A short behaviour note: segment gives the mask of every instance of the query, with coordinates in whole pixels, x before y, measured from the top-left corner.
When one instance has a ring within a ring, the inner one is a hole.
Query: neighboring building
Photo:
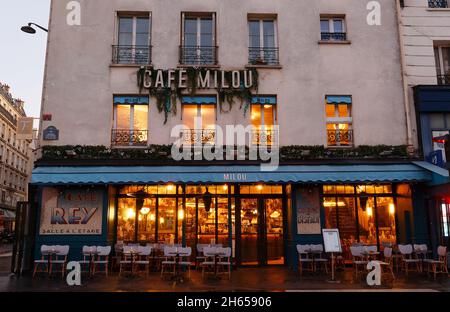
[[[405,87],[410,107],[416,107],[411,109],[412,120],[417,120],[418,144],[426,160],[443,168],[448,168],[449,160],[445,158],[444,141],[438,138],[450,133],[450,11],[449,0],[404,0],[400,13],[400,28],[403,56]],[[440,244],[450,245],[449,237],[450,229],[450,184],[441,183],[428,190],[427,215],[428,223],[437,225],[430,229],[433,245]],[[441,169],[442,174],[448,174],[445,169]]]
[[[10,86],[0,83],[0,186],[0,229],[4,228],[10,231],[14,230],[15,212],[17,202],[23,201],[27,201],[28,185],[32,169],[30,166],[33,162],[29,149],[30,141],[17,139],[17,118],[26,116],[24,109],[22,100],[13,98],[10,92]]]
[[[368,26],[366,2],[360,0],[296,1],[265,1],[215,0],[207,1],[185,0],[176,1],[100,0],[94,1],[80,0],[83,26],[68,26],[65,20],[66,1],[52,1],[40,133],[41,158],[37,161],[32,180],[32,203],[37,212],[36,253],[41,244],[70,243],[72,258],[80,257],[82,245],[124,242],[159,243],[183,242],[195,248],[195,244],[217,242],[233,247],[233,257],[238,265],[297,264],[296,243],[322,243],[321,229],[339,228],[346,259],[350,260],[349,245],[358,242],[382,246],[404,242],[429,242],[422,191],[434,175],[412,154],[413,137],[404,100],[398,28],[395,1],[382,0],[382,26]],[[280,168],[270,172],[261,171],[259,160],[174,161],[171,157],[172,129],[180,124],[186,127],[178,132],[184,145],[213,143],[220,139],[219,126],[234,125],[253,126],[247,141],[250,150],[263,145],[281,153]],[[197,116],[202,122],[201,126],[194,124]],[[235,104],[227,100],[234,96]]]

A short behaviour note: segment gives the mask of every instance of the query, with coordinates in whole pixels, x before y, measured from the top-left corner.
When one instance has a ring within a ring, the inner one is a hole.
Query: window
[[[252,99],[251,112],[251,123],[253,127],[252,140],[252,144],[256,144],[258,145],[262,144],[273,145],[277,143],[278,133],[274,127],[276,123],[276,97],[255,97]]]
[[[113,47],[113,64],[151,64],[150,29],[151,25],[150,21],[149,14],[145,14],[140,16],[126,16],[128,15],[119,16],[118,21],[118,34],[117,45]]]
[[[216,111],[216,97],[182,97],[182,114],[183,124],[189,129],[182,132],[184,143],[188,144],[201,143],[215,143]]]
[[[136,97],[116,96],[114,99],[114,128],[112,131],[112,146],[147,146],[148,136],[148,110],[149,98],[140,96]]]
[[[428,0],[428,7],[431,8],[448,8],[448,0]]]
[[[344,17],[321,17],[320,21],[321,35],[321,41],[346,41],[347,39],[346,31],[345,26],[345,21]]]
[[[193,65],[213,65],[217,64],[217,57],[215,17],[215,13],[205,13],[201,14],[187,13],[182,13],[182,23],[183,27],[182,34],[180,52],[180,64]]]
[[[329,147],[338,146],[353,146],[353,134],[352,125],[351,108],[352,100],[351,96],[327,96],[326,101],[327,144]]]
[[[439,46],[441,47],[436,47],[434,48],[435,54],[435,59],[437,75],[438,83],[440,85],[449,85],[450,83],[450,46]]]
[[[279,65],[279,51],[277,41],[276,19],[272,17],[263,19],[249,17],[249,64],[258,65]]]
[[[448,203],[442,203],[441,206],[440,216],[441,218],[441,234],[445,237],[449,237],[450,229],[450,204]]]

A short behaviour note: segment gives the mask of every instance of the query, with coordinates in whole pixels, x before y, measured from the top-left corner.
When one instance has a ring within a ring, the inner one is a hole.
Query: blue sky
[[[34,35],[27,34],[20,31],[20,27],[30,22],[34,22],[47,28],[48,24],[50,5],[50,0],[1,0],[0,5],[0,82],[10,85],[12,94],[16,98],[20,98],[25,101],[25,109],[28,115],[34,117],[39,117],[42,89],[47,34],[43,31],[39,31]]]

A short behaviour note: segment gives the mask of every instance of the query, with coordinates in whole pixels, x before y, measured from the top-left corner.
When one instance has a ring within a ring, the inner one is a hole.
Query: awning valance
[[[125,104],[144,105],[149,104],[149,97],[147,96],[114,96],[114,104]]]
[[[327,103],[330,104],[338,104],[342,103],[346,104],[350,104],[352,103],[352,99],[351,96],[327,96],[326,99]]]
[[[182,103],[185,104],[216,104],[217,102],[217,101],[216,97],[212,96],[195,96],[191,97],[189,96],[186,96],[182,97]]]
[[[276,98],[277,97],[269,96],[254,96],[256,97],[252,97],[252,104],[270,104],[274,105],[277,103]]]
[[[365,165],[299,165],[281,166],[275,171],[261,171],[261,166],[134,166],[62,167],[39,167],[34,170],[32,176],[32,184],[135,184],[154,183],[225,183],[229,182],[254,183],[262,182],[269,183],[293,182],[304,183],[347,183],[372,182],[376,183],[432,181],[431,171],[411,163],[405,164]]]

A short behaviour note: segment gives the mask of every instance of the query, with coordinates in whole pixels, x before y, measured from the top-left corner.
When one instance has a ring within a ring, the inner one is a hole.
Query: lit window
[[[184,97],[182,100],[183,105],[182,107],[183,111],[182,116],[184,125],[189,129],[182,133],[184,142],[188,144],[201,143],[215,143],[216,111],[216,97]]]
[[[277,142],[277,137],[278,133],[275,132],[274,126],[276,123],[276,97],[255,97],[252,101],[250,119],[251,117],[251,123],[253,127],[252,140],[252,144],[263,144],[272,145]]]
[[[327,143],[329,147],[338,146],[353,146],[353,133],[352,126],[351,107],[352,101],[351,96],[326,96],[326,113]]]
[[[446,203],[442,203],[441,206],[441,224],[442,232],[443,236],[448,237],[450,232],[450,205]]]

